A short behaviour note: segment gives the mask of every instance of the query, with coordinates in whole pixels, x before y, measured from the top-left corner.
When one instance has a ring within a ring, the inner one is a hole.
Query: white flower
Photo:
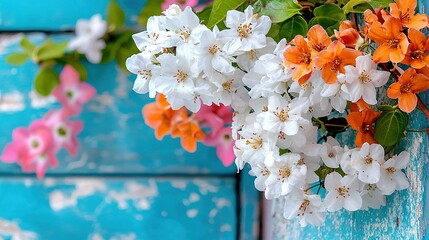
[[[197,65],[207,76],[212,76],[216,70],[221,73],[232,73],[235,69],[232,65],[233,58],[222,51],[222,46],[221,42],[217,38],[218,30],[216,26],[213,31],[207,30],[202,32],[201,37],[199,45],[195,47],[195,53],[198,57],[198,61]]]
[[[362,199],[358,191],[359,187],[358,182],[355,177],[348,175],[342,177],[338,172],[334,172],[327,175],[324,185],[328,192],[324,200],[324,204],[327,210],[332,212],[337,211],[344,207],[347,210],[351,211],[355,211],[361,208],[362,203]]]
[[[240,68],[245,71],[248,72],[252,69],[255,64],[255,63],[262,55],[274,53],[273,52],[277,44],[276,43],[272,38],[267,38],[267,43],[265,47],[259,49],[255,49],[248,51],[243,52],[238,55],[237,58],[237,63]]]
[[[339,145],[338,141],[334,138],[330,136],[328,136],[326,142],[323,143],[321,148],[320,151],[320,155],[322,160],[325,164],[327,166],[331,168],[338,168],[344,150]]]
[[[298,161],[298,165],[305,165],[307,169],[307,174],[305,179],[306,183],[313,183],[319,181],[319,176],[314,172],[319,169],[321,165],[320,164],[320,157],[316,156],[309,156],[305,154],[301,154],[301,159]]]
[[[285,197],[285,203],[283,216],[287,219],[292,219],[297,218],[302,228],[309,224],[319,226],[324,222],[325,217],[326,213],[322,210],[322,203],[320,195],[310,194],[306,194],[304,191],[296,189]]]
[[[198,98],[198,95],[195,91],[195,84],[194,82],[199,76],[198,72],[192,71],[191,65],[187,59],[179,58],[171,54],[163,54],[157,58],[161,66],[161,74],[155,82],[155,87],[157,91],[164,94],[173,109],[178,109],[184,106],[189,110],[193,112],[198,112],[202,101]]]
[[[266,187],[266,181],[270,175],[271,174],[270,171],[264,163],[265,162],[260,162],[258,163],[253,165],[251,171],[250,169],[249,174],[254,176],[256,177],[254,181],[255,187],[257,190],[261,191],[265,191]]]
[[[396,190],[400,190],[405,189],[409,187],[409,183],[405,175],[402,171],[402,169],[406,168],[409,162],[410,156],[409,152],[403,151],[397,156],[395,156],[386,161],[381,164],[381,173],[380,180],[377,184],[378,188],[380,189],[383,194],[388,195],[392,194]]]
[[[265,192],[266,199],[270,199],[277,198],[282,195],[288,194],[290,192],[295,188],[300,188],[304,186],[307,171],[307,167],[302,164],[298,164],[298,162],[301,158],[299,154],[291,153],[286,153],[280,156],[272,154],[273,155],[268,156],[274,158],[272,162],[268,167],[271,174],[266,181],[267,188]]]
[[[301,117],[302,112],[306,112],[308,108],[308,102],[306,98],[300,99],[296,99],[288,101],[283,97],[277,94],[272,94],[268,99],[268,108],[266,112],[263,112],[258,115],[258,119],[262,122],[262,127],[266,130],[270,132],[274,133],[278,135],[281,131],[287,135],[293,135],[297,134],[299,130],[300,124],[305,124],[309,122],[309,121]]]
[[[142,51],[146,51],[154,55],[161,52],[165,48],[169,48],[173,46],[170,41],[171,35],[166,30],[163,22],[165,18],[157,16],[153,16],[148,19],[147,24],[147,30],[133,35],[133,39],[138,49]]]
[[[346,75],[342,74],[340,74],[337,78],[337,82],[333,84],[328,84],[324,83],[323,90],[322,88],[321,95],[323,97],[329,97],[330,99],[331,106],[336,110],[341,113],[343,113],[345,109],[347,104],[347,100],[350,100],[349,91],[347,88],[346,83]]]
[[[262,48],[266,46],[266,35],[269,31],[271,24],[271,19],[267,16],[261,16],[257,18],[254,15],[253,11],[253,7],[248,6],[244,12],[245,13],[234,10],[227,11],[227,13],[225,24],[229,29],[223,30],[221,33],[222,40],[226,42],[224,49],[227,53],[232,54],[238,51],[249,51],[254,49],[258,49]]]
[[[173,5],[170,5],[167,9],[162,12],[165,16],[170,17],[178,16],[182,11],[180,7],[176,4],[171,4]]]
[[[156,94],[155,87],[153,79],[159,76],[160,72],[160,67],[152,63],[149,58],[142,53],[133,55],[126,60],[126,66],[129,71],[137,75],[134,83],[133,90],[140,94],[144,94],[149,92],[149,97],[154,98]]]
[[[373,184],[378,182],[380,178],[380,162],[384,160],[384,150],[382,146],[378,144],[372,144],[364,143],[360,150],[353,150],[351,157],[351,163],[352,167],[358,171],[358,176],[359,180],[365,183]]]
[[[244,84],[242,83],[242,79],[244,74],[241,70],[237,69],[230,74],[226,74],[214,73],[210,80],[217,88],[215,93],[212,91],[213,98],[213,102],[221,103],[227,106],[232,104],[233,99],[237,99],[237,91],[242,88],[244,88]]]
[[[273,144],[270,143],[270,138],[267,132],[263,130],[260,124],[256,123],[252,124],[248,123],[242,129],[239,133],[240,137],[235,143],[236,148],[243,152],[241,156],[240,156],[242,161],[249,162],[252,166],[259,162],[264,161],[268,153],[273,152]]]
[[[105,48],[105,43],[103,39],[101,39],[105,34],[107,29],[107,25],[105,21],[103,21],[100,14],[95,14],[97,15],[92,16],[90,20],[86,20],[78,19],[76,26],[76,37],[72,39],[69,43],[69,49],[74,50],[82,54],[85,54],[86,58],[92,63],[99,63],[102,57],[101,50]]]
[[[386,84],[389,78],[390,73],[386,71],[381,71],[377,70],[377,66],[371,58],[371,55],[364,55],[356,58],[356,67],[350,65],[345,67],[345,78],[348,84],[348,87],[351,99],[352,102],[356,102],[362,97],[364,101],[369,104],[373,105],[377,103],[375,87],[380,87]]]
[[[362,204],[361,209],[363,210],[367,210],[368,208],[379,209],[381,205],[382,206],[386,206],[386,199],[385,195],[383,195],[377,185],[373,184],[366,184],[363,189],[361,193],[362,199]]]

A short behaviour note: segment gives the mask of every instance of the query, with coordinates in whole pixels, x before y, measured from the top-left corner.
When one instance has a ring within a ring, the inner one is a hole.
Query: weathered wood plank
[[[105,18],[105,14],[109,0],[101,0],[93,1],[81,0],[65,1],[39,0],[36,2],[29,0],[23,0],[19,1],[2,1],[0,4],[0,30],[26,31],[43,30],[55,31],[62,30],[69,30],[74,29],[77,19],[88,19],[93,15],[99,13]],[[137,21],[139,13],[147,1],[143,0],[136,1],[132,0],[117,0],[118,4],[123,8],[126,13],[127,19],[126,23],[130,26],[137,25]]]
[[[248,172],[250,169],[247,165],[242,171],[240,177],[240,215],[240,240],[254,240],[258,239],[261,235],[260,223],[260,218],[261,208],[259,198],[260,196],[258,191],[254,187],[254,177],[249,175]]]
[[[235,180],[231,178],[218,179],[212,178],[184,178],[180,179],[162,178],[48,178],[41,181],[30,178],[1,178],[0,195],[9,197],[0,197],[0,238],[13,239],[92,239],[96,240],[108,239],[203,239],[208,237],[212,239],[236,239],[236,207]]]
[[[274,201],[274,212],[272,216],[272,232],[271,234],[273,239],[387,239],[429,239],[428,225],[429,221],[428,192],[429,182],[428,178],[429,166],[429,141],[428,134],[424,133],[407,133],[407,139],[402,141],[399,148],[402,149],[408,149],[411,153],[410,165],[406,170],[406,174],[410,182],[410,188],[397,192],[387,197],[387,206],[374,210],[352,212],[342,211],[334,213],[328,213],[324,226],[320,227],[314,227],[308,226],[302,229],[298,222],[285,220],[283,216],[284,201],[281,199]],[[410,117],[409,129],[424,129],[429,127],[429,124],[426,118],[418,109]],[[349,132],[349,134],[342,135],[343,143],[350,142],[350,139],[354,139],[353,133]],[[424,6],[429,6],[429,1],[419,1],[420,11],[425,12]],[[419,95],[425,103],[429,106],[429,93]]]
[[[185,152],[181,147],[178,139],[166,138],[162,141],[157,141],[154,136],[154,131],[145,124],[141,115],[141,108],[147,103],[155,101],[146,95],[140,95],[132,92],[133,77],[118,70],[113,63],[97,65],[86,64],[89,74],[88,81],[95,86],[98,91],[97,95],[91,102],[87,104],[84,111],[79,118],[85,122],[85,130],[78,136],[81,143],[81,150],[77,157],[71,157],[64,152],[60,154],[60,166],[56,169],[47,171],[51,173],[65,173],[70,174],[93,173],[137,173],[146,174],[173,173],[196,173],[200,174],[217,173],[221,174],[225,173],[234,174],[236,170],[234,165],[226,169],[217,158],[214,148],[208,148],[199,143],[197,152],[192,154]],[[0,47],[0,150],[11,140],[11,131],[18,126],[27,126],[33,120],[42,116],[50,109],[60,107],[57,103],[44,102],[32,95],[32,83],[38,68],[35,64],[29,62],[19,67],[13,67],[5,63],[5,59],[8,53],[18,51],[17,37],[12,38],[9,35],[8,39],[13,39],[12,44],[7,47],[3,47],[3,55]],[[0,173],[16,173],[20,171],[17,166],[0,163]],[[30,36],[31,41],[40,42],[46,37],[42,34],[35,34]],[[54,37],[58,40],[70,37],[62,34]]]

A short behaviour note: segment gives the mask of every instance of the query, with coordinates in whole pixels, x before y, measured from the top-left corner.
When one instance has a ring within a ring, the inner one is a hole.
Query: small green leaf
[[[107,23],[109,27],[110,30],[113,31],[124,26],[126,18],[124,11],[121,8],[117,3],[116,0],[111,0],[109,3],[107,10]]]
[[[128,70],[125,65],[126,59],[134,54],[138,53],[139,51],[135,45],[133,40],[131,39],[133,38],[129,38],[128,41],[123,44],[119,49],[115,57],[117,63],[119,67],[120,67],[126,72],[128,72]]]
[[[45,61],[47,60],[61,58],[64,54],[67,48],[68,44],[67,42],[57,43],[54,42],[50,40],[46,40],[43,44],[36,48],[36,60],[39,61]]]
[[[361,4],[368,3],[371,1],[369,0],[350,0],[348,3],[343,6],[344,13],[346,14],[353,11],[353,9],[357,6]]]
[[[17,66],[22,65],[29,59],[29,55],[26,53],[13,53],[9,55],[8,55],[6,59],[6,61],[8,64]]]
[[[148,19],[152,16],[159,15],[161,15],[162,11],[162,2],[164,1],[154,0],[148,0],[146,4],[139,14],[139,19],[138,21],[140,26],[146,26],[147,24]]]
[[[236,9],[237,8],[245,2],[247,0],[214,0],[211,13],[207,24],[206,24],[208,28],[212,29],[215,25],[222,21],[226,17],[227,11]]]
[[[325,4],[323,5],[318,7],[314,9],[314,13],[315,17],[311,19],[309,23],[309,27],[319,24],[320,25],[326,30],[329,35],[331,35],[334,33],[334,29],[338,29],[339,25],[340,25],[341,21],[346,19],[346,16],[343,10],[338,5],[332,4]]]
[[[394,2],[394,0],[370,0],[369,3],[372,7],[374,9],[378,8],[379,7],[386,8],[390,5],[389,4]]]
[[[278,0],[264,1],[260,0],[255,3],[255,10],[262,15],[266,15],[270,17],[273,23],[277,23],[282,22],[294,16],[294,15],[301,14],[300,11],[302,8],[302,6],[294,1],[295,0]]]
[[[281,25],[279,24],[272,24],[270,29],[268,33],[267,32],[267,37],[271,37],[272,38],[277,42],[279,42],[280,41],[282,37],[281,38],[280,33]]]
[[[403,112],[398,109],[391,111],[384,111],[377,120],[375,124],[375,132],[374,137],[377,142],[382,145],[386,147],[395,145],[404,135],[404,132],[408,124],[408,114]]]
[[[389,105],[379,105],[378,104],[377,109],[383,112],[388,111],[394,111],[395,109],[393,106]]]
[[[210,6],[206,7],[204,9],[197,13],[198,18],[199,18],[201,23],[204,24],[208,23],[210,15],[211,15],[212,7]]]
[[[85,81],[87,79],[88,75],[88,73],[86,69],[79,59],[68,59],[66,62],[72,66],[79,74],[79,76],[81,81]]]
[[[34,83],[34,89],[42,96],[48,96],[52,91],[59,83],[59,77],[57,73],[51,68],[41,68],[37,75],[36,76]]]
[[[29,56],[33,53],[33,52],[36,46],[30,41],[29,40],[26,36],[23,36],[20,42],[21,49],[22,47]]]
[[[286,38],[287,41],[291,41],[296,35],[301,35],[305,37],[308,30],[308,28],[307,23],[303,17],[299,15],[296,15],[291,18],[285,21],[283,25],[281,26],[280,33],[281,38]]]
[[[360,4],[353,7],[354,8],[350,10],[350,12],[355,13],[363,13],[364,11],[370,9],[368,10],[373,10],[373,7],[368,3],[362,3],[364,4]]]
[[[128,41],[132,40],[132,36],[134,32],[130,30],[128,30],[116,35],[112,36],[112,39],[108,42],[106,46],[103,50],[102,53],[103,54],[102,58],[101,63],[107,63],[113,60],[117,54],[117,53],[123,44],[124,44]]]

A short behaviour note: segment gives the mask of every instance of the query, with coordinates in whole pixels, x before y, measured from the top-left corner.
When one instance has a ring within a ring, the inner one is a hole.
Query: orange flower
[[[339,29],[339,31],[335,30],[334,29],[335,36],[338,40],[339,41],[345,45],[346,47],[355,48],[357,43],[363,41],[363,40],[360,36],[359,32],[354,28],[351,21],[344,21],[340,24]]]
[[[197,123],[190,119],[187,119],[189,120],[183,122],[176,125],[172,132],[172,136],[175,137],[180,137],[181,139],[181,144],[184,149],[189,152],[195,152],[196,150],[197,142],[200,141],[204,140],[205,136],[204,132],[202,131]]]
[[[409,43],[407,38],[405,34],[401,32],[402,30],[401,22],[397,18],[390,17],[382,24],[377,21],[373,23],[369,30],[369,37],[376,42],[379,46],[376,50],[373,55],[373,60],[377,63],[384,63],[389,61],[389,60],[395,63],[401,62],[405,57],[408,47]]]
[[[381,23],[385,22],[384,21],[383,16],[384,11],[381,6],[380,7],[374,10],[374,12],[369,9],[365,10],[364,13],[364,19],[367,24],[371,25],[375,22],[377,21]]]
[[[353,112],[359,112],[367,109],[371,109],[370,105],[367,103],[361,98],[355,103],[351,103],[350,106],[350,111]]]
[[[429,56],[427,53],[429,50],[429,41],[422,32],[419,31],[414,29],[409,29],[408,34],[408,35],[410,42],[407,53],[402,63],[406,64],[411,65],[411,67],[419,69],[429,65]]]
[[[376,112],[372,109],[366,109],[360,112],[352,112],[346,117],[347,121],[351,127],[353,129],[357,131],[356,139],[355,141],[357,147],[360,147],[366,142],[370,144],[377,143],[373,136],[374,132],[373,124],[380,115],[380,112]]]
[[[327,33],[322,26],[318,25],[315,25],[309,29],[307,35],[308,43],[313,50],[317,53],[321,51],[326,49],[331,43],[331,40]]]
[[[399,78],[398,81],[389,86],[387,93],[389,98],[398,99],[398,104],[400,109],[405,112],[409,113],[415,109],[417,105],[418,100],[416,94],[420,92],[425,91],[429,88],[429,78],[422,74],[416,72],[416,70],[412,68],[408,68]]]
[[[304,76],[312,73],[314,69],[314,60],[313,62],[314,55],[312,51],[306,41],[301,35],[298,35],[289,43],[293,45],[285,50],[284,55],[284,63],[286,67],[293,68],[292,73],[292,80],[299,80]]]
[[[327,49],[320,52],[317,56],[315,62],[317,68],[321,69],[322,75],[323,80],[328,84],[332,84],[336,82],[338,73],[344,73],[345,71],[344,67],[347,65],[356,65],[356,59],[361,53],[361,52],[353,49],[347,48],[339,41],[335,41],[329,45]]]
[[[391,3],[389,4],[390,10],[390,15],[395,18],[399,19],[403,26],[405,27],[414,29],[419,30],[425,27],[428,23],[428,18],[426,14],[415,14],[415,10],[417,6],[417,0],[397,0],[396,3]]]
[[[182,120],[187,118],[187,113],[185,107],[178,110],[173,110],[170,105],[167,101],[164,95],[158,94],[156,98],[156,102],[148,104],[144,106],[142,111],[145,122],[147,125],[155,129],[155,134],[156,138],[160,140],[166,135],[170,133],[172,127],[177,121]]]

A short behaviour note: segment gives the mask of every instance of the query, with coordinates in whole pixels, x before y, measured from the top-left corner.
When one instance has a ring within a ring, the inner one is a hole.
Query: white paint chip
[[[5,94],[0,92],[0,112],[7,112],[11,113],[21,111],[25,109],[25,105],[24,98],[23,94],[17,91],[13,91]]]
[[[16,222],[8,221],[4,219],[0,219],[0,238],[4,237],[8,237],[5,239],[20,240],[26,240],[37,239],[37,234],[34,232],[22,230]]]
[[[29,93],[29,97],[31,102],[31,107],[36,109],[41,108],[46,108],[50,106],[54,103],[56,102],[56,100],[54,96],[50,95],[45,97],[40,95],[34,91],[32,91]]]
[[[191,209],[186,211],[188,212],[186,213],[189,218],[195,218],[197,216],[198,212],[198,210],[196,209]]]

